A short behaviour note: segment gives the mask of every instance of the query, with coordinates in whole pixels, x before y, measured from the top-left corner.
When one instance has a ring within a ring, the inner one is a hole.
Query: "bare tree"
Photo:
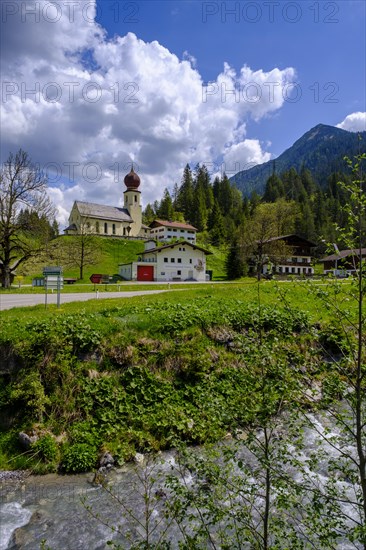
[[[39,218],[53,218],[55,210],[47,194],[47,180],[43,173],[31,161],[27,153],[21,149],[15,155],[11,152],[0,171],[0,273],[2,286],[6,289],[10,287],[12,275],[20,264],[41,250],[49,235],[37,232],[37,236],[27,231],[18,219],[19,211],[24,208],[36,213]]]
[[[85,266],[97,264],[100,259],[100,249],[99,240],[92,234],[91,223],[88,218],[84,218],[80,223],[77,235],[73,236],[66,250],[65,248],[62,260],[63,264],[70,267],[77,266],[79,270],[79,279],[83,279]]]

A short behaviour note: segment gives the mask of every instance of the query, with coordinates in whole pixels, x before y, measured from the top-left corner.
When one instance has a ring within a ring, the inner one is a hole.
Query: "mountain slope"
[[[319,124],[307,132],[288,149],[275,159],[240,172],[229,179],[246,196],[250,196],[253,191],[263,194],[268,177],[272,174],[274,169],[278,175],[293,167],[299,172],[303,166],[311,171],[315,180],[321,185],[325,185],[327,177],[334,171],[346,171],[346,165],[343,159],[345,155],[352,157],[358,153],[366,150],[366,132],[361,132],[362,141],[360,142],[358,133],[351,132],[331,126]]]

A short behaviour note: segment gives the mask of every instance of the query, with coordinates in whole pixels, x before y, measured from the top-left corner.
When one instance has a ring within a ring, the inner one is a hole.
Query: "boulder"
[[[25,450],[29,450],[32,444],[36,442],[38,438],[36,435],[30,436],[23,432],[20,432],[18,437],[21,445]]]
[[[100,458],[99,462],[99,466],[102,467],[110,467],[114,465],[115,463],[115,461],[113,457],[110,452],[105,452]]]
[[[144,455],[140,453],[137,452],[134,457],[134,462],[139,465],[142,465],[144,461]]]

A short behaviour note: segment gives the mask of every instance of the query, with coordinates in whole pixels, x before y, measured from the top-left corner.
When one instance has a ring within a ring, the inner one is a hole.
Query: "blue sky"
[[[58,207],[61,226],[65,225],[74,199],[109,204],[122,204],[123,177],[132,161],[140,172],[143,204],[161,198],[164,188],[179,183],[185,164],[205,163],[213,175],[225,171],[231,176],[237,171],[276,157],[319,122],[352,131],[365,130],[365,50],[365,1],[290,1],[274,0],[230,2],[200,1],[40,0],[1,0],[1,70],[3,79],[1,105],[1,160],[21,146],[49,174],[52,198]]]
[[[112,0],[103,0],[99,3],[99,15],[97,19],[107,30],[110,37],[131,31],[147,42],[157,40],[181,59],[187,51],[196,61],[196,67],[205,82],[214,80],[226,62],[238,71],[245,64],[249,65],[253,70],[292,67],[296,69],[296,88],[288,88],[289,96],[279,114],[258,123],[249,120],[248,129],[252,135],[262,140],[272,142],[271,152],[275,155],[280,154],[305,132],[318,123],[336,125],[352,112],[365,111],[366,23],[365,15],[366,3],[361,0],[350,1],[342,0],[338,2],[303,0],[297,2],[277,1],[229,1],[225,2],[167,1],[116,2]],[[245,101],[245,96],[241,95],[241,100]]]

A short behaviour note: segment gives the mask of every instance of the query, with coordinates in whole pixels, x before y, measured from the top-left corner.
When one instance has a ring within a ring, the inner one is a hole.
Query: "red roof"
[[[197,231],[197,228],[189,224],[180,222],[162,220],[156,219],[150,225],[151,228],[159,226],[169,227],[181,229],[186,229],[193,230]]]

